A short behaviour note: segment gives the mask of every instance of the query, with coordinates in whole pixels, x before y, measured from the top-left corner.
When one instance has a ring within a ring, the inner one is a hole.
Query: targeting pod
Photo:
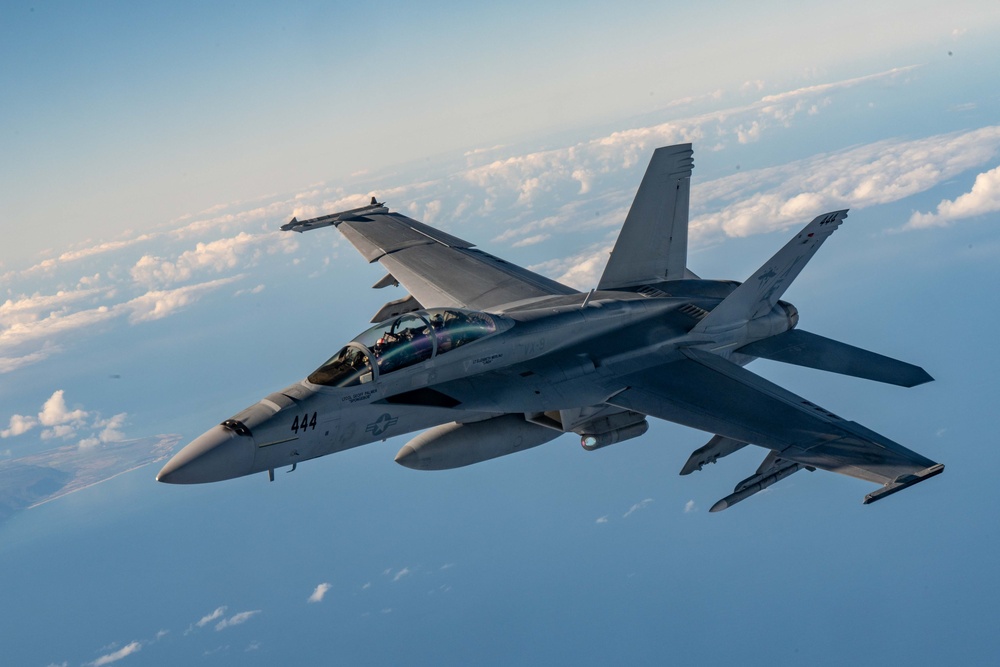
[[[582,434],[581,439],[581,444],[584,449],[588,451],[592,451],[645,434],[649,427],[648,421],[644,420],[625,427],[598,434]]]

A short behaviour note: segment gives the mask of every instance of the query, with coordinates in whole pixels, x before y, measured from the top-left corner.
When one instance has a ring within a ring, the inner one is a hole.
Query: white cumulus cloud
[[[953,200],[942,200],[938,205],[935,212],[921,213],[915,212],[905,227],[909,229],[915,229],[946,225],[957,220],[1000,211],[1000,165],[988,171],[978,174],[970,191],[961,195]]]
[[[57,424],[64,424],[68,422],[77,422],[81,421],[87,417],[87,413],[79,408],[75,410],[70,410],[66,405],[65,391],[61,389],[56,389],[42,407],[42,411],[38,413],[38,421],[45,426],[54,426]]]
[[[43,440],[55,438],[70,438],[83,429],[91,429],[92,435],[80,441],[79,446],[84,449],[104,443],[118,442],[125,439],[125,435],[121,430],[127,419],[127,413],[119,413],[109,418],[102,418],[98,412],[84,410],[81,406],[72,410],[67,406],[64,390],[58,389],[44,403],[36,418],[29,416],[17,414],[10,417],[8,428],[0,431],[0,437],[5,438],[21,435],[40,425],[45,427],[40,436]]]
[[[44,404],[38,415],[38,423],[49,428],[41,434],[43,438],[60,437],[70,437],[75,434],[76,430],[88,416],[87,412],[81,409],[70,410],[67,406],[64,397],[64,390],[55,390],[52,395]]]
[[[317,603],[322,601],[331,587],[330,583],[325,582],[317,585],[307,601],[309,603]]]
[[[35,427],[39,423],[33,417],[16,414],[10,417],[9,427],[0,432],[0,438],[4,438],[21,435]]]

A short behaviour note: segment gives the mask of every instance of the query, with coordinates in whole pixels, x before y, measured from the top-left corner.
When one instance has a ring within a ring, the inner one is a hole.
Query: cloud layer
[[[556,249],[567,235],[591,234],[591,247],[558,255],[531,267],[575,287],[587,289],[595,284],[635,190],[635,176],[655,146],[695,140],[697,151],[717,151],[754,140],[835,106],[842,91],[906,84],[919,70],[911,66],[791,90],[740,103],[761,86],[751,85],[736,97],[719,90],[702,100],[720,107],[713,111],[617,131],[566,146],[517,154],[503,146],[465,153],[463,165],[432,179],[421,173],[409,180],[386,175],[387,187],[378,187],[378,198],[398,202],[399,209],[449,231],[487,229],[494,241],[537,254],[540,249]],[[8,296],[0,306],[0,373],[12,372],[67,351],[82,333],[98,334],[110,326],[147,324],[168,318],[226,289],[251,299],[266,289],[259,268],[298,251],[301,237],[275,229],[292,215],[305,217],[365,204],[373,192],[319,184],[288,195],[219,205],[122,238],[85,244],[40,261],[22,271],[7,271]],[[925,138],[883,140],[774,167],[750,170],[709,181],[695,179],[692,195],[691,243],[771,231],[804,222],[822,211],[848,206],[856,209],[897,201],[925,191],[995,159],[1000,145],[1000,125]],[[1000,167],[979,173],[969,193],[940,203],[935,211],[913,214],[906,229],[937,226],[1000,209]],[[16,421],[2,431],[10,436],[30,427],[30,421]],[[60,289],[14,289],[40,282]],[[339,236],[330,233],[321,243],[337,246]]]

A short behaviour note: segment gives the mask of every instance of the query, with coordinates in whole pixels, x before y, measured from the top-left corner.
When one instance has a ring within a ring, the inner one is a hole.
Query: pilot
[[[378,358],[388,352],[390,348],[394,346],[398,341],[398,336],[386,330],[373,347],[373,351]]]
[[[438,312],[430,318],[430,328],[437,340],[437,350],[438,354],[450,350],[453,346],[450,332],[446,327],[443,313]]]

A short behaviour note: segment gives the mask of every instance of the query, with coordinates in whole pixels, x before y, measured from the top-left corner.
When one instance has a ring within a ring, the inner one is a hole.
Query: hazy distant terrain
[[[107,480],[120,474],[165,459],[175,448],[180,439],[179,435],[160,435],[143,438],[102,444],[87,448],[81,448],[75,444],[63,446],[40,453],[0,462],[0,523],[19,511],[44,503]]]

